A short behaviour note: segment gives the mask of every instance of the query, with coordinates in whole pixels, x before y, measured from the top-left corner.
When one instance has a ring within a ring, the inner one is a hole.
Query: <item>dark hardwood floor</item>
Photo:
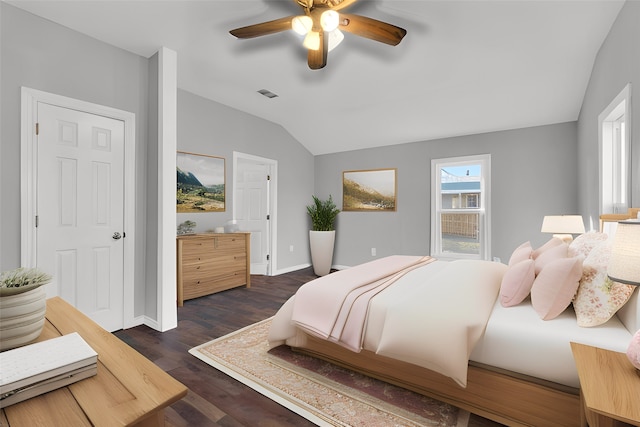
[[[183,307],[178,307],[178,327],[162,333],[145,326],[141,326],[116,332],[115,335],[137,350],[190,389],[187,396],[167,409],[165,415],[167,426],[224,426],[228,427],[239,426],[264,427],[279,426],[314,426],[310,422],[201,361],[188,353],[189,349],[274,315],[283,303],[304,283],[316,277],[312,269],[307,269],[272,277],[264,276],[252,276],[251,288],[241,287],[199,298],[186,301]]]

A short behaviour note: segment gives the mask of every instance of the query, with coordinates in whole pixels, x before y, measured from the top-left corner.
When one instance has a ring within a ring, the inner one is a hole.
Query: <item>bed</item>
[[[494,262],[462,260],[448,262],[425,257],[401,257],[395,256],[347,269],[305,284],[274,316],[269,338],[271,347],[285,344],[295,349],[443,401],[503,424],[515,426],[582,426],[579,396],[579,382],[569,343],[573,341],[622,352],[626,351],[633,334],[640,326],[640,306],[637,288],[631,291],[623,306],[605,322],[593,327],[579,326],[571,303],[551,320],[543,320],[529,295],[517,304],[503,305],[503,281],[513,266]],[[394,264],[393,272],[378,280],[380,263]],[[362,332],[358,336],[357,327],[348,324],[350,316],[362,323]],[[346,286],[349,290],[342,296],[336,296],[336,290]],[[580,258],[580,274],[587,257],[587,253]],[[297,300],[304,297],[314,302],[310,305]]]

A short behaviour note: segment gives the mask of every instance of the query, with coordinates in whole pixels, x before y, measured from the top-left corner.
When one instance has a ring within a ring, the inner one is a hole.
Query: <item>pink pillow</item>
[[[531,259],[525,259],[509,267],[503,277],[500,290],[500,302],[502,306],[509,307],[517,305],[523,301],[530,293],[535,277],[534,261]]]
[[[558,246],[564,243],[562,239],[555,237],[553,237],[542,246],[539,248],[532,251],[531,257],[534,259],[538,258],[542,253],[556,246]]]
[[[533,250],[531,245],[529,241],[527,241],[516,248],[513,252],[508,262],[508,266],[511,266],[520,262],[521,261],[529,259]]]
[[[633,336],[628,348],[626,354],[629,360],[636,369],[640,370],[640,329]]]
[[[577,290],[582,273],[582,261],[578,258],[562,258],[548,263],[536,278],[531,289],[531,299],[533,308],[543,320],[549,320],[554,318],[561,314],[570,304]]]
[[[583,263],[583,273],[576,296],[573,302],[578,326],[585,327],[592,327],[606,323],[630,298],[635,288],[634,286],[611,281],[607,275],[607,268],[611,253],[611,241],[607,241],[593,248]]]
[[[539,255],[535,260],[535,272],[537,276],[545,266],[551,262],[560,259],[568,257],[568,245],[561,241],[561,244],[552,247],[546,250]]]

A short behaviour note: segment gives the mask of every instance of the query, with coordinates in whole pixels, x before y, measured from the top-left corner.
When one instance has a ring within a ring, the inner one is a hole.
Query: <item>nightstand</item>
[[[572,342],[571,346],[576,364],[580,381],[580,392],[582,409],[581,416],[581,423],[584,427],[587,422],[590,427],[604,427],[629,425],[640,426],[640,377],[624,353],[616,352]]]

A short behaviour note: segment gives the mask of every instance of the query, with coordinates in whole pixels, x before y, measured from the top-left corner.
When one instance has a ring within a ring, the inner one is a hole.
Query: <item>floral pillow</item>
[[[608,235],[607,234],[595,231],[590,231],[577,237],[569,244],[568,255],[570,257],[580,257],[584,260],[589,255],[593,248],[597,246],[608,239]]]
[[[592,327],[606,323],[630,298],[634,290],[634,286],[611,281],[607,275],[607,267],[611,253],[611,241],[607,240],[593,248],[583,263],[583,272],[577,294],[573,302],[578,325],[582,327]]]

